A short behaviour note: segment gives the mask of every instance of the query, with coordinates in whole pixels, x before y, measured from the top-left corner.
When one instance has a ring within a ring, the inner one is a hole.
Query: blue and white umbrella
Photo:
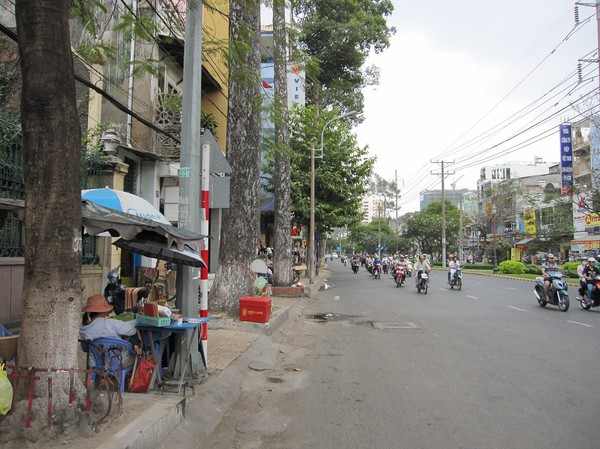
[[[98,189],[82,190],[82,198],[104,207],[108,208],[165,224],[171,224],[164,215],[145,199],[130,193],[118,190],[107,188],[102,188]]]

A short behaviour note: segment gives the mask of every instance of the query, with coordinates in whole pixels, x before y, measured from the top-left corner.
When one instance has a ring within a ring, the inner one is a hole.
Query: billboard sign
[[[287,85],[288,97],[288,108],[291,108],[295,103],[301,106],[305,106],[305,73],[300,64],[293,64],[288,67],[287,79],[288,87]]]
[[[572,194],[573,184],[573,166],[572,143],[572,135],[571,124],[566,123],[560,125],[560,166],[561,164],[562,195],[568,195]]]

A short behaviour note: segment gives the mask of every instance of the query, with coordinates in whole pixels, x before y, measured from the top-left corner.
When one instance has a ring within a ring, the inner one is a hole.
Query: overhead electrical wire
[[[475,127],[481,120],[479,120],[449,146],[449,149],[444,154],[444,158],[447,158],[453,154],[458,153],[472,145],[478,139],[482,139],[486,134],[490,134],[487,140],[492,139],[490,138],[498,132],[491,132],[505,122],[511,124],[517,122],[517,118],[511,115],[511,117],[498,124],[476,137],[456,148],[452,149],[452,145],[453,145]],[[514,88],[510,90],[508,94],[503,97],[486,115],[486,116],[510,95],[514,92],[516,88],[520,85],[550,57],[565,41],[582,28],[583,24],[588,23],[592,16],[590,16],[571,30],[551,52],[527,74],[525,78],[520,81]],[[559,83],[559,84],[532,103],[519,111],[520,117],[524,117],[532,111],[526,112],[528,108],[530,108],[542,98],[572,78],[575,72],[573,72]],[[426,164],[408,177],[408,179],[422,180],[422,174],[426,171],[430,164]],[[563,99],[577,91],[582,87],[575,84],[575,88],[571,89]],[[405,191],[408,192],[418,188],[420,183],[416,182],[413,187]],[[456,167],[454,165],[452,169],[461,170],[468,167]],[[490,149],[482,150],[485,151],[491,151],[495,146]],[[490,160],[499,157],[497,155],[489,159]],[[564,89],[561,93],[563,93],[568,89]],[[478,162],[473,164],[476,165],[482,162]],[[593,51],[588,53],[589,56]],[[569,86],[573,86],[572,82]],[[558,103],[560,102],[556,102],[555,107]],[[542,103],[543,104],[548,103],[546,102]],[[533,108],[534,111],[537,108]]]

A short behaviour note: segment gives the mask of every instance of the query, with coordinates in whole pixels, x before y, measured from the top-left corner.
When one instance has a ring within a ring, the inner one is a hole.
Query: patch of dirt
[[[120,413],[117,393],[110,394],[106,391],[95,391],[91,400],[92,407],[89,414],[85,412],[85,402],[66,406],[59,412],[59,405],[53,404],[54,408],[51,425],[48,424],[48,404],[46,400],[35,400],[32,406],[30,422],[30,427],[26,429],[27,409],[27,401],[21,401],[17,403],[12,414],[5,416],[0,416],[0,445],[4,449],[55,449],[69,447],[69,449],[87,449],[98,446],[104,441],[126,425],[147,405],[143,401],[127,400]],[[111,398],[110,410],[107,414]]]

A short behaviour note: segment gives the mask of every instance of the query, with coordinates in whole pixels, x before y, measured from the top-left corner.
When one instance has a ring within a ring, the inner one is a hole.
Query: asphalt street
[[[248,378],[238,403],[226,414],[221,424],[199,447],[274,448],[470,448],[477,449],[516,448],[597,449],[600,445],[600,360],[596,346],[600,340],[600,310],[583,311],[574,299],[568,313],[551,306],[542,309],[534,299],[532,282],[511,280],[465,274],[462,292],[448,289],[445,272],[433,271],[428,295],[418,294],[411,278],[403,288],[396,288],[390,277],[375,280],[363,269],[356,275],[336,259],[328,264],[333,273],[327,283],[332,286],[304,305],[301,315],[288,326],[278,340],[280,357],[273,368]]]

